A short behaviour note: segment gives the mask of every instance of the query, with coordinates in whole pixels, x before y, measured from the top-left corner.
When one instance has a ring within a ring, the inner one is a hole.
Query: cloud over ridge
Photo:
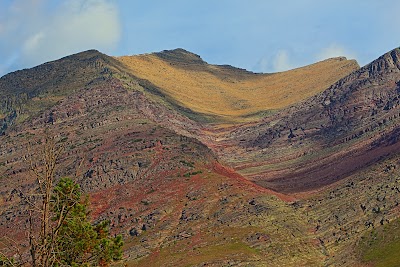
[[[317,54],[316,59],[319,60],[324,60],[330,58],[343,56],[347,58],[348,59],[354,59],[357,57],[353,54],[355,53],[350,52],[343,46],[336,43],[333,43],[328,46],[324,48]]]
[[[58,5],[51,9],[45,8],[51,0],[17,0],[10,4],[7,10],[0,11],[1,18],[0,23],[0,58],[6,59],[0,63],[0,76],[10,68],[20,68],[29,67],[65,56],[65,55],[93,48],[109,52],[117,46],[121,36],[121,28],[118,8],[114,3],[108,0],[64,0]]]

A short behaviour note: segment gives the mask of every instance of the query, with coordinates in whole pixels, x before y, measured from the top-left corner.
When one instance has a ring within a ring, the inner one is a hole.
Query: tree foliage
[[[121,248],[123,243],[121,236],[109,238],[109,224],[106,220],[93,226],[88,219],[89,213],[87,209],[88,205],[88,199],[81,200],[81,193],[80,186],[72,180],[68,178],[62,178],[55,187],[51,200],[53,211],[53,215],[52,220],[58,222],[59,227],[56,240],[55,239],[57,259],[55,266],[107,266],[111,261],[121,259],[122,255]]]

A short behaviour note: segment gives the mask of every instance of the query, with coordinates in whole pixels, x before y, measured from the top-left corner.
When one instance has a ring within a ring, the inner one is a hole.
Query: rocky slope
[[[35,97],[25,99],[24,106],[0,138],[0,175],[4,185],[1,189],[0,225],[3,241],[12,238],[25,247],[24,236],[27,225],[27,210],[20,196],[34,193],[34,178],[31,174],[26,159],[27,154],[33,154],[34,161],[39,158],[42,139],[46,131],[60,140],[66,146],[57,171],[57,177],[72,176],[81,184],[85,192],[90,193],[94,220],[110,219],[113,233],[123,233],[125,242],[125,263],[141,266],[147,262],[154,265],[183,266],[187,264],[187,254],[193,254],[192,265],[206,263],[217,265],[238,262],[263,265],[282,262],[284,253],[288,253],[298,247],[302,247],[302,253],[292,253],[291,262],[304,265],[308,262],[318,262],[323,257],[315,246],[311,237],[299,234],[306,229],[305,220],[299,212],[288,218],[284,215],[294,210],[279,199],[291,200],[285,196],[257,186],[219,163],[211,150],[191,136],[199,130],[200,125],[183,116],[152,90],[141,85],[147,83],[130,76],[119,66],[105,62],[109,58],[93,50],[82,54],[74,55],[71,59],[85,62],[88,52],[91,59],[99,57],[109,71],[105,75],[102,70],[85,65],[93,75],[79,83],[73,88],[67,87],[70,80],[63,77],[64,73],[50,79],[59,80],[62,88],[67,88],[57,102],[49,106],[44,105],[35,110],[28,109],[33,101],[54,95],[52,86],[46,87],[49,82],[39,81],[24,84],[26,90],[40,89]],[[16,90],[6,82],[15,80],[5,75],[2,90],[12,93]],[[160,247],[177,254],[164,263],[165,257],[160,255]],[[24,77],[35,74],[41,67],[12,74]],[[62,67],[70,63],[71,57],[51,63]],[[273,247],[264,246],[270,242],[275,242]],[[278,223],[283,219],[287,220],[286,224]],[[222,247],[227,247],[223,252],[218,250]],[[277,214],[269,218],[270,213]],[[15,108],[15,103],[9,107]]]

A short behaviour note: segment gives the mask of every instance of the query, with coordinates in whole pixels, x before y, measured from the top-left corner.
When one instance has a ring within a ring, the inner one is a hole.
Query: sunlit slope
[[[134,56],[125,56],[116,58],[129,68],[133,75],[149,81],[154,85],[164,94],[176,101],[180,105],[198,113],[234,120],[260,114],[261,112],[279,109],[298,102],[322,91],[341,78],[359,68],[356,61],[343,58],[330,59],[304,67],[284,72],[272,74],[257,74],[227,66],[219,66],[207,64],[198,56],[181,49],[166,51],[160,53]]]

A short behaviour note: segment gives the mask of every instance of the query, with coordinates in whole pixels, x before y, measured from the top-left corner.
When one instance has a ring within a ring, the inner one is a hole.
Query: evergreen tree
[[[57,222],[59,229],[54,229],[58,232],[55,242],[56,266],[107,266],[111,261],[121,259],[122,255],[122,247],[123,243],[120,235],[113,238],[109,238],[109,221],[103,221],[93,226],[88,219],[89,213],[87,209],[88,205],[88,199],[81,200],[81,193],[80,186],[68,178],[62,178],[55,188],[51,200],[54,215],[52,220]]]

